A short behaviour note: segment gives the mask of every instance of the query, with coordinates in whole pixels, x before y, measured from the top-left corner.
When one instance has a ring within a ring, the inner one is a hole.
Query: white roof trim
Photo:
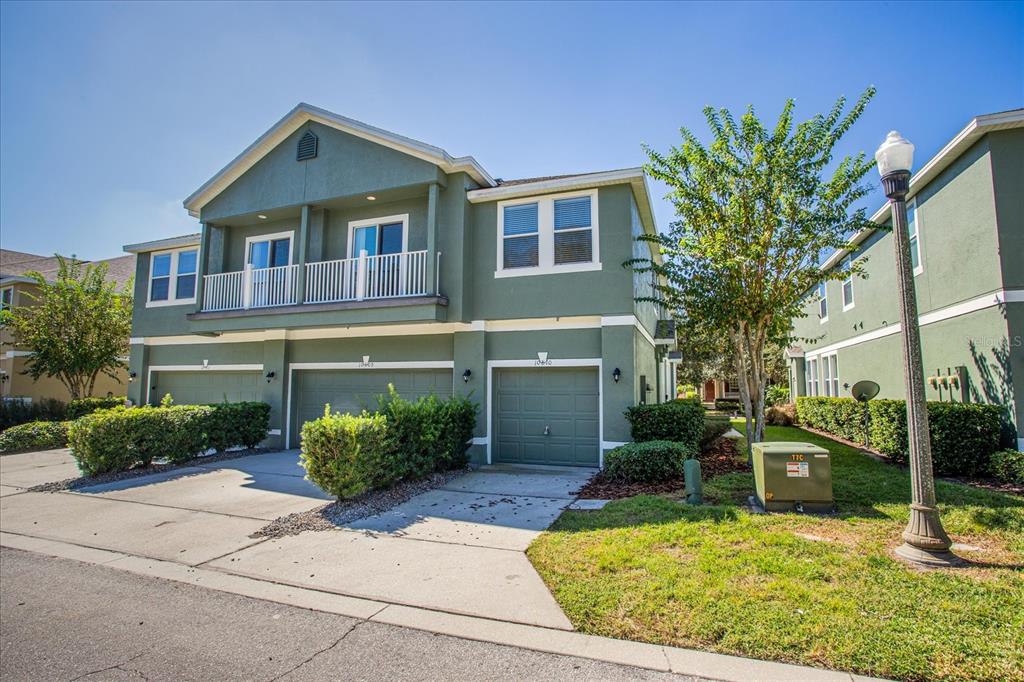
[[[5,285],[19,283],[35,283],[36,280],[22,275],[9,275],[0,278],[0,285]]]
[[[912,176],[909,192],[907,198],[910,199],[972,146],[976,141],[989,132],[1024,127],[1024,108],[1010,111],[979,116],[973,119],[934,156]],[[890,208],[887,201],[871,216],[872,222],[883,226],[890,217]],[[832,254],[821,266],[822,271],[831,269],[848,254],[849,250],[841,249]],[[861,230],[850,240],[854,245],[858,245],[874,232],[875,228],[869,227]]]
[[[200,245],[200,235],[196,234],[194,235],[187,235],[152,241],[134,244],[124,245],[123,250],[129,253],[141,253],[187,246]]]
[[[268,153],[307,121],[314,121],[435,164],[448,173],[464,171],[478,183],[491,186],[496,184],[493,179],[472,156],[452,157],[443,149],[360,122],[305,103],[300,103],[183,202],[190,215],[198,218],[201,208],[253,166]]]

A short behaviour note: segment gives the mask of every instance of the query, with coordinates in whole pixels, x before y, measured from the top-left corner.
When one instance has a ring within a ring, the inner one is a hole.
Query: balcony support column
[[[438,295],[437,278],[437,216],[439,193],[439,183],[430,183],[428,192],[426,262],[426,292],[431,295]]]
[[[199,252],[197,260],[197,270],[195,288],[195,295],[196,299],[195,312],[203,310],[205,282],[205,276],[209,271],[208,265],[209,253],[209,233],[212,226],[208,223],[201,223],[201,231]]]
[[[303,205],[301,209],[301,217],[297,248],[298,257],[297,261],[298,267],[296,289],[296,303],[301,304],[305,302],[306,268],[307,253],[308,249],[310,225],[311,211],[312,207],[309,205]]]

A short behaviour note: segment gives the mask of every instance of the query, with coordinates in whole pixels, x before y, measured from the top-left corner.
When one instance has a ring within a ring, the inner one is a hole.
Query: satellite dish
[[[852,395],[858,402],[866,402],[877,396],[880,390],[880,386],[875,382],[868,380],[863,380],[855,383],[850,391]]]

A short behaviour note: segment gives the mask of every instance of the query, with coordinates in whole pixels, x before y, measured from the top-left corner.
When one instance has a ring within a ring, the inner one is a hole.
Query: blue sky
[[[508,178],[640,166],[642,141],[662,150],[677,141],[680,125],[705,133],[701,109],[708,104],[740,110],[751,102],[763,117],[775,117],[785,97],[796,97],[801,118],[825,109],[840,95],[855,97],[870,83],[879,89],[876,99],[845,142],[843,152],[873,151],[889,129],[897,128],[915,143],[922,164],[974,115],[1024,106],[1024,3],[651,4],[252,4],[4,4],[0,5],[0,240],[5,248],[97,258],[119,255],[123,244],[197,230],[181,205],[182,200],[301,100],[442,147],[454,155],[474,155],[493,176]],[[654,202],[660,226],[666,226],[673,213],[658,188]]]

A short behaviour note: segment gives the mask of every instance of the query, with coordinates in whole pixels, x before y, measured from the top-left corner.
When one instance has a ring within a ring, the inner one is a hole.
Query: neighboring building
[[[914,173],[908,198],[911,251],[913,260],[928,399],[1005,404],[1018,435],[1018,447],[1024,446],[1024,109],[976,117],[933,158]],[[808,340],[788,351],[792,395],[846,396],[854,382],[871,379],[881,385],[880,397],[904,398],[904,387],[894,250],[890,230],[871,228],[854,236],[855,252],[837,251],[822,265],[826,268],[845,268],[851,258],[867,258],[867,279],[853,278],[824,284],[807,303],[806,317],[794,320],[795,336]],[[890,224],[888,204],[875,213],[872,220],[883,228]]]
[[[738,382],[734,379],[708,379],[702,384],[701,393],[701,397],[702,401],[711,403],[717,399],[732,400],[740,401],[740,395]]]
[[[12,334],[5,328],[0,327],[0,397],[7,399],[37,400],[44,398],[52,398],[67,402],[70,396],[64,384],[55,378],[45,377],[35,380],[24,371],[30,351],[15,345]],[[31,295],[38,292],[39,286],[25,273],[38,272],[48,279],[55,277],[58,271],[58,261],[56,257],[30,254],[0,248],[0,305],[4,309],[33,304]],[[127,255],[95,262],[83,261],[79,262],[94,264],[104,263],[108,265],[107,280],[124,286],[135,273],[135,255]],[[128,370],[119,370],[117,380],[101,374],[96,381],[93,392],[94,396],[122,395],[126,393]]]
[[[650,289],[651,279],[621,266],[628,258],[655,254],[637,235],[656,232],[646,181],[641,169],[507,181],[495,180],[471,157],[453,158],[443,150],[301,103],[189,198],[184,207],[202,222],[202,233],[124,247],[138,256],[131,362],[133,400],[154,403],[170,392],[177,403],[256,399],[272,404],[269,444],[298,447],[302,424],[323,414],[325,403],[335,412],[372,408],[390,381],[403,396],[469,394],[482,408],[471,451],[472,461],[599,465],[603,451],[630,439],[624,409],[671,393],[672,368],[665,345],[655,344],[657,310],[633,299]]]

